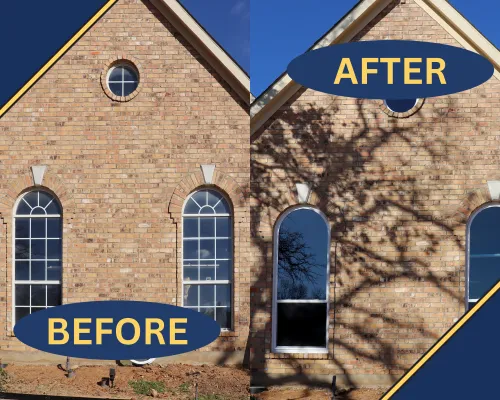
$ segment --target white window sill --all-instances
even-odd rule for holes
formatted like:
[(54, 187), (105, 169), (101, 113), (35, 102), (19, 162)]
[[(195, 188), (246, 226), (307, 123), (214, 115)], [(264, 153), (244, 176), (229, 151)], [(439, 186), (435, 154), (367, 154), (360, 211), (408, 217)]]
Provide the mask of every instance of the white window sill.
[(273, 349), (273, 353), (280, 354), (328, 354), (328, 349), (326, 348), (310, 347), (277, 347)]

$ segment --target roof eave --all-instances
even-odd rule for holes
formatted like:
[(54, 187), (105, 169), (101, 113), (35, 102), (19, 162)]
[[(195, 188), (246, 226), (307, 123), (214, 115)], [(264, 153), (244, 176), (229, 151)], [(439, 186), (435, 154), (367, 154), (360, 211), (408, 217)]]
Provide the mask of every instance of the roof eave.
[(152, 4), (163, 14), (174, 27), (199, 53), (220, 75), (248, 106), (250, 103), (250, 79), (237, 63), (226, 53), (186, 10), (181, 6), (177, 0), (151, 0)]

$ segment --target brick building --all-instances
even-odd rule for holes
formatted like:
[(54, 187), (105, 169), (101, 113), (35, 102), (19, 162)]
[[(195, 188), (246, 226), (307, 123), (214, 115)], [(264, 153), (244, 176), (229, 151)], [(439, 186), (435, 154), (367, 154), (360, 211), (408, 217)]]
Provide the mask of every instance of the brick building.
[[(5, 361), (47, 361), (61, 358), (28, 349), (12, 335), (15, 320), (31, 312), (53, 305), (93, 300), (132, 299), (198, 307), (215, 318), (227, 329), (216, 342), (202, 351), (181, 356), (179, 360), (211, 362), (242, 362), (248, 336), (250, 264), (250, 231), (249, 210), (244, 192), (249, 184), (249, 78), (176, 1), (120, 0), (80, 38), (78, 42), (0, 119), (0, 184), (1, 242), (2, 300), (6, 304), (0, 311), (0, 357)], [(182, 221), (188, 226), (202, 224), (202, 232), (186, 233), (183, 247)], [(191, 198), (196, 199), (204, 211), (183, 205)], [(193, 255), (192, 244), (200, 242), (202, 256), (196, 248)]]
[[(407, 109), (400, 110), (389, 102), (336, 97), (300, 87), (284, 74), (251, 104), (251, 224), (255, 263), (252, 268), (251, 321), (252, 378), (254, 384), (328, 383), (335, 374), (346, 384), (390, 384), (413, 364), (466, 311), (466, 301), (474, 302), (476, 278), (468, 289), (467, 226), (472, 214), (488, 204), (497, 205), (498, 194), (493, 189), (499, 179), (500, 53), (445, 0), (363, 0), (318, 41), (313, 48), (351, 41), (397, 39), (429, 41), (461, 47), (478, 52), (491, 60), (496, 69), (494, 76), (482, 85), (464, 92), (436, 98), (414, 99)], [(322, 292), (314, 294), (299, 286), (291, 293), (290, 282), (296, 278), (291, 271), (294, 260), (285, 260), (291, 244), (299, 245), (281, 232), (295, 224), (298, 232), (306, 233), (307, 229), (300, 219), (307, 219), (317, 232), (308, 247), (320, 253), (323, 272), (317, 269)], [(482, 283), (487, 287), (495, 282), (491, 276)]]
[[(406, 370), (465, 311), (468, 292), (467, 223), (474, 211), (497, 200), (494, 189), (499, 167), (500, 57), (497, 50), (467, 21), (444, 0), (363, 0), (316, 43), (315, 47), (358, 40), (405, 39), (438, 42), (475, 50), (491, 60), (497, 71), (485, 84), (462, 93), (431, 99), (415, 99), (408, 111), (399, 111), (388, 102), (335, 97), (299, 87), (284, 74), (266, 92), (250, 104), (249, 78), (174, 0), (119, 0), (49, 71), (0, 118), (0, 242), (1, 299), (6, 303), (0, 311), (0, 356), (3, 361), (51, 361), (59, 358), (28, 349), (12, 335), (16, 318), (49, 306), (89, 300), (128, 299), (164, 302), (195, 308), (212, 316), (225, 328), (219, 339), (204, 350), (169, 359), (193, 362), (251, 363), (253, 384), (327, 383), (334, 374), (349, 384), (389, 384)], [(322, 287), (309, 296), (280, 283), (282, 233), (301, 211), (315, 229)], [(301, 343), (305, 326), (314, 334), (315, 343)]]

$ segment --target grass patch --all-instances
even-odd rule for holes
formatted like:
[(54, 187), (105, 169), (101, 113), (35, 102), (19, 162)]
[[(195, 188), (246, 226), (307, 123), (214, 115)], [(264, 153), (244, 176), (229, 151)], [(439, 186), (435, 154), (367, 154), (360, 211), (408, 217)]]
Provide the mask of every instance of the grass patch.
[(181, 384), (178, 388), (179, 391), (183, 393), (188, 393), (190, 390), (190, 384), (188, 382), (184, 382), (186, 383)]
[(146, 395), (150, 395), (152, 389), (156, 390), (159, 393), (165, 393), (165, 384), (162, 382), (141, 380), (134, 381), (129, 381), (129, 384), (133, 389), (136, 394)]

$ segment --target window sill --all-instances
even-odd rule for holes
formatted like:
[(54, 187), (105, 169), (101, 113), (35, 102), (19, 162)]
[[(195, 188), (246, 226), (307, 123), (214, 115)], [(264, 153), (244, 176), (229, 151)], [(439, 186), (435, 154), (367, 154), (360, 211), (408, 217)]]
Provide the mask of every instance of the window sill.
[(221, 330), (219, 337), (235, 337), (239, 335), (233, 330)]
[(273, 349), (272, 353), (277, 354), (296, 354), (300, 355), (309, 354), (328, 354), (328, 349), (326, 348), (304, 347), (277, 347)]

